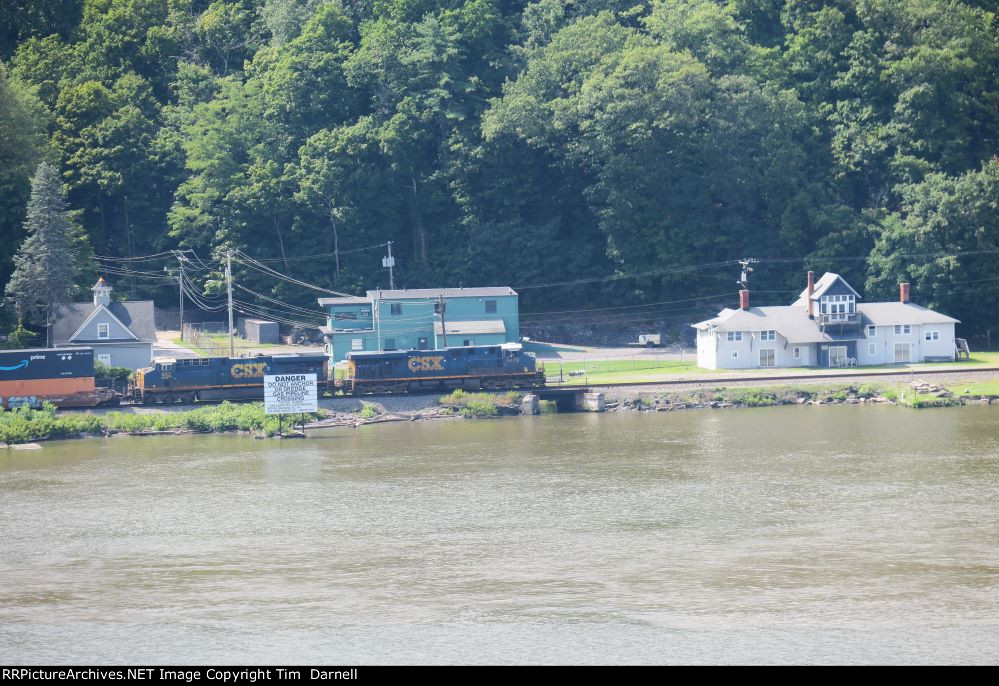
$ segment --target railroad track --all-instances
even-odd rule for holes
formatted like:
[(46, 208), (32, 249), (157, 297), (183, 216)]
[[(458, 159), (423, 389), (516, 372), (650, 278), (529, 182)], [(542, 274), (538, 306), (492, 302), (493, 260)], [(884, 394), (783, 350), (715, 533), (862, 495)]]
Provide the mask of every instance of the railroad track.
[[(770, 375), (748, 375), (736, 377), (712, 377), (678, 378), (636, 382), (591, 382), (574, 384), (547, 384), (546, 388), (563, 388), (567, 389), (684, 386), (708, 385), (722, 387), (728, 384), (762, 383), (808, 381), (812, 382), (835, 381), (839, 379), (877, 379), (941, 375), (982, 375), (999, 373), (999, 367), (957, 368), (885, 371), (847, 371), (817, 374)], [(378, 394), (351, 396), (325, 396), (325, 399), (350, 398), (361, 400), (373, 400), (397, 398), (401, 396), (414, 397), (439, 396), (442, 390), (397, 394)], [(121, 403), (119, 407), (125, 408), (132, 407), (155, 409), (190, 409), (225, 402), (220, 401), (199, 401), (194, 404), (161, 404)], [(97, 408), (61, 408), (60, 411), (90, 411), (97, 409), (104, 411), (113, 411), (116, 406)], [(228, 400), (235, 403), (260, 402), (260, 397)]]

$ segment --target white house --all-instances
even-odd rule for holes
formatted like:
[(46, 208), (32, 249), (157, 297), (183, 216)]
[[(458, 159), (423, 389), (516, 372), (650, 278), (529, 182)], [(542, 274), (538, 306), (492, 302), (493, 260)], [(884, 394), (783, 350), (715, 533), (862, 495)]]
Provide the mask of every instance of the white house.
[(899, 302), (860, 303), (861, 297), (840, 275), (826, 272), (816, 283), (813, 272), (808, 272), (808, 286), (791, 306), (749, 307), (749, 291), (740, 291), (740, 309), (724, 309), (714, 318), (696, 324), (698, 366), (711, 369), (740, 369), (774, 367), (830, 367), (955, 360), (956, 351), (954, 326), (958, 320), (909, 302), (909, 283), (900, 284)]
[(52, 330), (54, 347), (91, 347), (94, 351), (94, 359), (107, 365), (135, 369), (148, 366), (152, 357), (152, 347), (156, 340), (153, 301), (135, 301), (113, 302), (111, 298), (112, 287), (101, 276), (92, 289), (94, 294), (92, 303), (74, 303), (58, 308)]

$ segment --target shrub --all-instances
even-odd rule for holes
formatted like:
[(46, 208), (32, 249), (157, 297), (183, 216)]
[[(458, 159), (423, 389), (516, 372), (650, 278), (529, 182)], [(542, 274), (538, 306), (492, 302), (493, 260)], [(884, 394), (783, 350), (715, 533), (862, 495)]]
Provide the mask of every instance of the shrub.
[(371, 419), (378, 416), (379, 412), (377, 408), (372, 404), (364, 403), (362, 409), (358, 412), (358, 416), (364, 419)]

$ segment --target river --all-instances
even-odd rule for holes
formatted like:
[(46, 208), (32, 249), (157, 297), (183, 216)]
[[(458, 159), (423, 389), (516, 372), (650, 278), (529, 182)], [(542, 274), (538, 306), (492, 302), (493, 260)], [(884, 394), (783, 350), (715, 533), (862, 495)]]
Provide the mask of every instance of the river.
[(240, 435), (92, 439), (46, 443), (41, 451), (0, 451), (0, 663), (997, 663), (999, 658), (999, 407), (977, 407), (916, 411), (895, 407), (834, 406), (653, 413), (547, 415), (499, 420), (418, 422), (327, 431), (308, 440), (257, 440)]

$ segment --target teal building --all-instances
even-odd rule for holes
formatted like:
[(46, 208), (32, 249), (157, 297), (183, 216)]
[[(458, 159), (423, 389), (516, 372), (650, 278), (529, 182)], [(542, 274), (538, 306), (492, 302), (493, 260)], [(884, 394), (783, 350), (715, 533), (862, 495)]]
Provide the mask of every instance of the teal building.
[(317, 299), (326, 314), (328, 325), (322, 328), (328, 354), (334, 363), (345, 360), (347, 351), (419, 350), (434, 350), (449, 347), (498, 344), (518, 341), (520, 337), (518, 294), (508, 287), (383, 290), (368, 291), (366, 297), (338, 297)]

